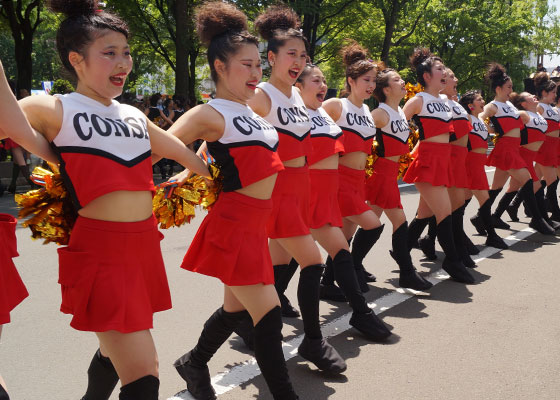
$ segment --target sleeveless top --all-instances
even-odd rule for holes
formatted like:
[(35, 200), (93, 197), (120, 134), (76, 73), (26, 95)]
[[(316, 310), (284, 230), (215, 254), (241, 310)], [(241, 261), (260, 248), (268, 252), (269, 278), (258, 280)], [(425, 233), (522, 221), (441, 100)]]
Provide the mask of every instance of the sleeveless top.
[(214, 99), (207, 103), (223, 116), (225, 121), (225, 127), (223, 135), (220, 139), (214, 142), (207, 142), (208, 150), (223, 174), (224, 178), (223, 188), (225, 192), (237, 190), (266, 178), (284, 169), (283, 165), (276, 151), (279, 143), (278, 134), (273, 126), (254, 112), (249, 106), (223, 99)]
[(521, 132), (521, 145), (523, 145), (545, 140), (545, 134), (549, 125), (543, 116), (539, 114), (534, 112), (526, 111), (530, 118), (529, 122), (525, 125)]
[(452, 118), (453, 132), (450, 137), (450, 142), (455, 141), (469, 134), (473, 128), (468, 118), (468, 114), (466, 110), (457, 102), (453, 100), (448, 100), (448, 105), (450, 106), (452, 113)]
[(490, 119), (494, 127), (496, 134), (500, 137), (512, 130), (518, 128), (522, 130), (524, 126), (522, 121), (521, 121), (519, 112), (515, 106), (509, 101), (501, 102), (494, 100), (488, 104), (494, 104), (497, 108), (496, 114), (492, 117)]
[(311, 141), (313, 150), (308, 159), (309, 166), (315, 163), (333, 155), (344, 152), (344, 139), (341, 128), (337, 125), (322, 107), (320, 107), (316, 110), (308, 110), (312, 125), (311, 130)]
[(560, 113), (554, 108), (548, 104), (542, 103), (538, 103), (543, 109), (543, 116), (547, 122), (548, 126), (547, 129), (547, 133), (555, 131), (560, 129)]
[(375, 134), (375, 126), (371, 116), (370, 111), (367, 105), (363, 103), (362, 107), (357, 107), (346, 98), (341, 99), (342, 111), (340, 116), (336, 123), (342, 130), (344, 135), (344, 143), (345, 153), (360, 152), (371, 154), (372, 150), (372, 146)]
[(472, 128), (469, 134), (469, 150), (480, 148), (488, 149), (488, 139), (489, 133), (486, 124), (475, 116), (471, 114), (472, 120)]
[(422, 109), (419, 113), (413, 116), (413, 120), (419, 129), (419, 139), (423, 140), (446, 133), (451, 134), (453, 129), (452, 122), (452, 114), (450, 106), (447, 103), (447, 97), (444, 95), (439, 95), (439, 97), (435, 97), (428, 93), (424, 92), (415, 94), (423, 99)]
[(396, 110), (384, 103), (380, 103), (378, 107), (388, 113), (389, 119), (388, 123), (384, 126), (376, 129), (377, 153), (378, 157), (386, 157), (399, 156), (407, 153), (410, 151), (408, 143), (410, 132), (409, 126), (404, 113), (399, 105), (398, 110)]
[(60, 157), (61, 163), (61, 172), (67, 189), (77, 209), (81, 208), (98, 197), (114, 191), (154, 191), (151, 157), (151, 147), (147, 127), (146, 116), (136, 108), (113, 100), (111, 105), (107, 106), (79, 93), (72, 93), (64, 95), (54, 95), (61, 101), (63, 108), (63, 119), (61, 129), (53, 141), (53, 147)]
[(273, 85), (267, 82), (261, 82), (257, 86), (265, 92), (269, 97), (271, 101), (271, 108), (269, 114), (263, 118), (274, 126), (278, 132), (279, 140), (278, 153), (281, 160), (286, 161), (303, 156), (308, 156), (312, 151), (310, 139), (310, 134), (311, 124), (308, 112), (303, 101), (296, 88), (292, 86), (292, 94), (290, 98), (287, 97)]

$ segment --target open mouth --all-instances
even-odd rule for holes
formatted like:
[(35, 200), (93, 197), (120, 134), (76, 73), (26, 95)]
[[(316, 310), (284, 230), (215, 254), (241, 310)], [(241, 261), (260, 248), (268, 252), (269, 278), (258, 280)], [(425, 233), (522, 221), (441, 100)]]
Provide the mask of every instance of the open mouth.
[(247, 82), (246, 85), (250, 90), (255, 91), (257, 86), (257, 83), (255, 82)]
[(299, 69), (290, 69), (288, 72), (291, 78), (293, 79), (297, 79), (297, 78), (299, 74)]
[(367, 89), (366, 91), (367, 95), (371, 96), (373, 93), (373, 89)]
[(113, 85), (114, 84), (116, 86), (122, 87), (124, 84), (126, 78), (126, 74), (117, 74), (119, 75), (111, 76), (109, 79)]
[(441, 82), (444, 86), (446, 83), (446, 78), (442, 78), (441, 81)]
[(325, 95), (327, 93), (323, 92), (321, 92), (316, 95), (317, 100), (322, 103), (324, 101)]

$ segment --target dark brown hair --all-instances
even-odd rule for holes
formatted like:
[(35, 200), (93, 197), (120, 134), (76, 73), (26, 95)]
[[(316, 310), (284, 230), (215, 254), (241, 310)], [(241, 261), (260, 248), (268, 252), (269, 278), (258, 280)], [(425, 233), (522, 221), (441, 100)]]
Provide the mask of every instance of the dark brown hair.
[(313, 69), (318, 68), (318, 69), (320, 68), (316, 65), (311, 63), (306, 64), (306, 65), (301, 73), (297, 79), (297, 82), (303, 85), (303, 82), (306, 76), (310, 74)]
[(211, 77), (214, 82), (218, 82), (218, 76), (214, 64), (216, 59), (221, 61), (227, 64), (229, 56), (236, 53), (241, 46), (247, 44), (253, 44), (258, 47), (258, 39), (247, 31), (247, 19), (246, 15), (232, 4), (221, 2), (223, 1), (212, 1), (204, 4), (197, 9), (196, 16), (196, 23), (197, 33), (202, 44), (208, 48), (207, 57), (211, 72)]
[(549, 93), (555, 90), (557, 85), (549, 77), (548, 73), (543, 71), (536, 74), (534, 78), (534, 82), (536, 93), (538, 99), (542, 99), (542, 92), (544, 91)]
[(418, 83), (425, 87), (426, 83), (423, 76), (427, 71), (431, 76), (433, 67), (437, 61), (443, 63), (442, 59), (432, 53), (428, 48), (422, 47), (417, 47), (414, 51), (410, 58), (410, 62), (412, 66), (416, 73)]
[(301, 24), (300, 19), (296, 12), (292, 9), (284, 5), (272, 5), (267, 8), (266, 11), (258, 16), (254, 24), (256, 29), (261, 37), (268, 42), (267, 51), (271, 51), (275, 54), (289, 39), (299, 39), (303, 41), (307, 50), (309, 43), (299, 28)]
[(472, 114), (472, 110), (468, 107), (468, 105), (473, 103), (477, 96), (481, 94), (479, 90), (472, 90), (467, 92), (460, 98), (459, 103), (469, 114)]
[(98, 2), (95, 0), (48, 0), (48, 7), (52, 12), (65, 14), (66, 18), (60, 25), (57, 32), (56, 42), (58, 53), (65, 68), (75, 77), (77, 77), (75, 70), (69, 60), (69, 56), (70, 52), (76, 52), (85, 57), (89, 45), (97, 38), (103, 35), (103, 30), (111, 30), (123, 34), (128, 40), (129, 32), (127, 24), (117, 16), (111, 13), (98, 9)]
[(348, 82), (348, 78), (355, 80), (366, 73), (374, 69), (377, 71), (384, 68), (381, 62), (376, 63), (369, 59), (368, 51), (356, 42), (352, 40), (348, 40), (348, 44), (341, 49), (341, 54), (346, 70), (345, 89), (346, 93), (350, 93), (351, 89)]
[(497, 63), (491, 63), (488, 68), (486, 73), (485, 78), (488, 84), (489, 84), (494, 92), (497, 87), (501, 87), (503, 85), (511, 79), (507, 74), (505, 68), (501, 65)]
[(510, 94), (509, 99), (514, 106), (518, 109), (522, 110), (526, 109), (520, 104), (527, 100), (525, 96), (524, 96), (520, 93), (519, 93), (514, 92)]
[(393, 72), (397, 73), (393, 68), (387, 68), (377, 73), (376, 80), (376, 86), (374, 90), (373, 95), (380, 103), (386, 102), (386, 96), (383, 89), (389, 86), (390, 75), (392, 71)]

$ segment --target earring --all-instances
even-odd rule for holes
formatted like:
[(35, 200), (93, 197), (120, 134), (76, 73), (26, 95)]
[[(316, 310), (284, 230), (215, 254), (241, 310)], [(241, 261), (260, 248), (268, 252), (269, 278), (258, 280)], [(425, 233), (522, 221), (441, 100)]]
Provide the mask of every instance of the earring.
[(274, 66), (274, 62), (272, 61), (269, 62), (269, 63), (271, 67)]

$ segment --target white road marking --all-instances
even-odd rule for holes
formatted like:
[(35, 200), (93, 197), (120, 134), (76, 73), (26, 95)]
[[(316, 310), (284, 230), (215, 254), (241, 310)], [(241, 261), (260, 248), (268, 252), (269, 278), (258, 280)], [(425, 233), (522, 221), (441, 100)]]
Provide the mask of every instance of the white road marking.
[[(236, 388), (257, 376), (261, 374), (255, 358), (254, 357), (242, 364), (236, 366), (217, 375), (212, 378), (212, 384), (218, 396)], [(398, 288), (396, 290), (379, 298), (368, 304), (377, 314), (379, 314), (413, 297), (417, 292), (413, 290)], [(349, 324), (351, 312), (322, 325), (322, 332), (325, 338), (337, 335), (346, 331), (352, 328)], [(288, 342), (283, 343), (283, 348), (285, 359), (288, 360), (297, 356), (297, 349), (303, 339), (303, 335), (299, 335)], [(534, 229), (526, 228), (511, 235), (504, 239), (507, 244), (511, 246), (535, 233)], [(427, 278), (434, 286), (450, 277), (441, 269), (434, 272)], [(501, 251), (502, 250), (491, 247), (485, 247), (474, 260), (477, 263)], [(169, 400), (193, 400), (195, 399), (185, 390), (167, 399)]]

